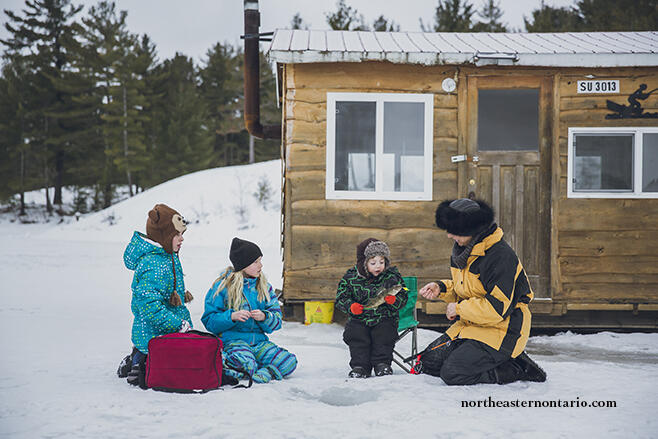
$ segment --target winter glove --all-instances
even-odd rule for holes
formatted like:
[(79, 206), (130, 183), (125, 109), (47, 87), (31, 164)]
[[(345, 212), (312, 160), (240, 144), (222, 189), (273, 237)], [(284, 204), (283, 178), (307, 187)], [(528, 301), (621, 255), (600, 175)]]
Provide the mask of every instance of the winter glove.
[(187, 332), (192, 329), (188, 321), (187, 320), (183, 320), (180, 331), (178, 332), (183, 333)]
[(364, 309), (363, 305), (355, 302), (350, 307), (350, 311), (355, 315), (359, 315), (363, 313), (363, 309)]
[(396, 298), (394, 295), (386, 295), (384, 299), (387, 304), (391, 305), (395, 302)]

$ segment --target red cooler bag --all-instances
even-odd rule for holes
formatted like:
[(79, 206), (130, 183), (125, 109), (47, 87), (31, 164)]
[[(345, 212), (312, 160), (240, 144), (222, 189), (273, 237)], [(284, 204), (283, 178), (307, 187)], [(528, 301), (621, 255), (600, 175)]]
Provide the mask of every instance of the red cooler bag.
[(153, 338), (148, 342), (148, 352), (145, 377), (147, 387), (156, 390), (175, 392), (184, 392), (205, 391), (217, 389), (222, 385), (222, 342), (219, 338), (212, 334), (199, 331), (189, 331), (184, 333), (173, 333)]

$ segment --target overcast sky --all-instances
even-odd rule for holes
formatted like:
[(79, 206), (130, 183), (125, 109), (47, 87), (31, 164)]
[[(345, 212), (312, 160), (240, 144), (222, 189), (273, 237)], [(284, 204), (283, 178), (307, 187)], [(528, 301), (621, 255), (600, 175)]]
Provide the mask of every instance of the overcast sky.
[[(114, 0), (118, 10), (128, 10), (127, 22), (129, 30), (134, 33), (149, 35), (156, 44), (160, 59), (169, 58), (178, 52), (194, 57), (197, 62), (203, 60), (208, 49), (217, 42), (226, 42), (236, 45), (241, 44), (239, 37), (243, 32), (243, 0)], [(401, 31), (420, 31), (419, 17), (427, 24), (432, 24), (434, 12), (439, 0), (346, 0), (346, 4), (357, 10), (369, 26), (381, 14), (398, 24)], [(278, 28), (289, 28), (293, 16), (299, 11), (304, 22), (312, 29), (328, 29), (325, 15), (336, 10), (337, 0), (260, 0), (261, 22), (261, 32), (272, 31)], [(509, 28), (525, 31), (523, 17), (531, 17), (531, 11), (539, 7), (541, 0), (498, 0), (504, 14), (502, 20)], [(24, 0), (0, 0), (1, 8), (17, 12), (24, 7)], [(575, 0), (545, 0), (545, 4), (556, 7), (573, 6)], [(8, 36), (4, 26), (7, 16), (2, 12), (1, 19), (0, 39)], [(97, 0), (73, 0), (74, 4), (95, 5)], [(480, 9), (485, 0), (469, 0), (475, 9)]]

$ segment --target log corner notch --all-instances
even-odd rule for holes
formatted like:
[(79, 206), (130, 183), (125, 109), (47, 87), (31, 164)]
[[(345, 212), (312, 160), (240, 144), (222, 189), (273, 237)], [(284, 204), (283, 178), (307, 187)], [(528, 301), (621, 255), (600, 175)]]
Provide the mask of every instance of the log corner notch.
[(262, 35), (259, 33), (260, 21), (259, 4), (257, 0), (244, 0), (244, 35), (241, 37), (245, 40), (244, 47), (244, 114), (245, 126), (248, 132), (255, 137), (262, 139), (281, 139), (281, 125), (273, 125), (263, 126), (260, 121), (260, 117), (259, 48), (259, 43)]

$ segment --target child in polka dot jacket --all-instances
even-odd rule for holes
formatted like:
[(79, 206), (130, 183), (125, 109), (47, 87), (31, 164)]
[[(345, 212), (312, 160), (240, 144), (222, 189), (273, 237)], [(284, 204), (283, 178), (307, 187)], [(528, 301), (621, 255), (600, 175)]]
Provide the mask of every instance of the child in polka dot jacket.
[(186, 226), (184, 219), (178, 212), (164, 204), (158, 204), (147, 214), (146, 235), (136, 231), (124, 252), (124, 265), (133, 272), (131, 309), (134, 316), (132, 331), (133, 352), (122, 360), (117, 373), (120, 378), (127, 377), (128, 383), (145, 387), (144, 378), (146, 358), (149, 340), (157, 336), (175, 332), (191, 330), (192, 324), (189, 311), (184, 304), (192, 300), (192, 295), (185, 289), (182, 268), (178, 254), (181, 247)]
[[(295, 355), (269, 341), (267, 334), (282, 328), (282, 315), (278, 300), (272, 288), (261, 271), (262, 267), (261, 259), (262, 253), (258, 245), (235, 237), (232, 242), (229, 257), (233, 266), (228, 267), (212, 285), (205, 298), (205, 309), (201, 319), (207, 330), (219, 336), (224, 344), (224, 360), (228, 366), (243, 368), (258, 383), (265, 383), (275, 379), (280, 380), (293, 372), (297, 365), (297, 359)], [(226, 367), (226, 373), (238, 379), (246, 377)]]

